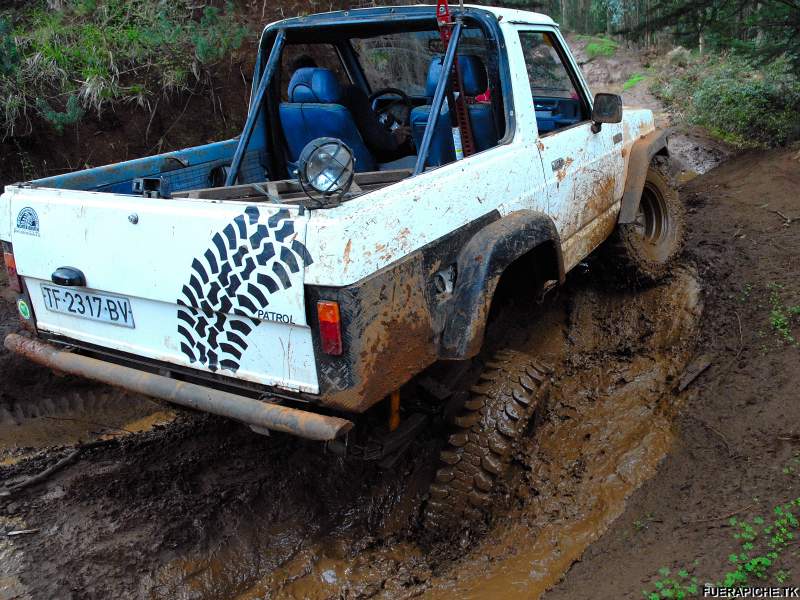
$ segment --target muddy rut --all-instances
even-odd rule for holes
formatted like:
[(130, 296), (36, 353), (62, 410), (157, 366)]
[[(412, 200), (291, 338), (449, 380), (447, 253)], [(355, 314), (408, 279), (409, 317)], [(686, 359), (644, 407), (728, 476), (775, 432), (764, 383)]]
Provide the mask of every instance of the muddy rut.
[[(553, 584), (623, 509), (626, 496), (652, 474), (671, 443), (670, 420), (681, 400), (673, 392), (691, 354), (702, 304), (696, 274), (689, 267), (678, 269), (668, 282), (639, 294), (617, 291), (589, 273), (574, 275), (566, 287), (539, 306), (515, 307), (513, 317), (519, 324), (504, 343), (540, 358), (555, 368), (549, 399), (538, 411), (533, 432), (515, 454), (510, 481), (496, 491), (492, 520), (454, 539), (440, 540), (420, 526), (420, 515), (442, 433), (432, 429), (421, 437), (392, 472), (335, 458), (319, 446), (283, 436), (261, 437), (234, 423), (201, 415), (169, 413), (142, 398), (131, 398), (112, 423), (100, 423), (102, 409), (91, 419), (70, 422), (80, 438), (101, 440), (70, 467), (43, 484), (0, 500), (0, 528), (37, 531), (3, 541), (1, 590), (8, 597), (274, 598), (463, 597), (534, 597)], [(55, 437), (43, 448), (43, 432), (49, 432), (60, 403), (52, 400), (51, 413), (27, 414), (6, 408), (2, 422), (5, 466), (0, 467), (0, 477), (7, 485), (39, 471), (68, 452), (70, 444), (59, 447)], [(109, 390), (93, 389), (91, 393), (102, 408)]]

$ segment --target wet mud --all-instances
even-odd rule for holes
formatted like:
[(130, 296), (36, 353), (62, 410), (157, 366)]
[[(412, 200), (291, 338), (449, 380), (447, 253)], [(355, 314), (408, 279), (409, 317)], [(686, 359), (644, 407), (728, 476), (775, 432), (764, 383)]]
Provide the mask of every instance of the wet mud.
[[(279, 435), (264, 438), (232, 422), (183, 412), (164, 419), (163, 406), (132, 403), (95, 438), (103, 442), (46, 483), (9, 498), (0, 498), (1, 530), (33, 529), (37, 532), (3, 540), (1, 588), (23, 597), (260, 598), (431, 598), (536, 597), (551, 586), (624, 509), (625, 498), (652, 474), (672, 442), (670, 423), (681, 397), (673, 392), (691, 354), (702, 304), (697, 275), (687, 266), (660, 286), (638, 293), (617, 291), (590, 273), (571, 276), (567, 286), (536, 306), (512, 306), (504, 317), (514, 324), (502, 343), (549, 363), (554, 369), (549, 399), (537, 412), (533, 429), (513, 459), (511, 477), (495, 491), (492, 519), (445, 541), (423, 528), (420, 516), (444, 432), (432, 428), (419, 438), (392, 471), (339, 459), (314, 444)], [(7, 485), (36, 473), (69, 451), (66, 431), (59, 447), (54, 440), (47, 452), (35, 451), (0, 468), (0, 477)], [(19, 428), (13, 444), (35, 449), (41, 433), (39, 416), (0, 425)], [(137, 434), (130, 422), (140, 411), (144, 424)], [(108, 436), (112, 428), (133, 432)]]

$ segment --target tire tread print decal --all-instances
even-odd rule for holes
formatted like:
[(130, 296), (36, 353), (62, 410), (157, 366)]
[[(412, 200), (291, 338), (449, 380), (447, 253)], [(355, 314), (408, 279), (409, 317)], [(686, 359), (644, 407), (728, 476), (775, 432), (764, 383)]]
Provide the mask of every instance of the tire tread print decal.
[(304, 244), (295, 238), (295, 224), (287, 208), (265, 216), (257, 206), (248, 206), (243, 213), (237, 216), (219, 232), (214, 234), (207, 250), (200, 256), (193, 259), (190, 268), (190, 273), (178, 299), (177, 323), (181, 352), (193, 363), (199, 363), (213, 372), (220, 370), (238, 371), (241, 360), (248, 347), (248, 337), (260, 322), (255, 316), (268, 307), (270, 295), (292, 287), (291, 275), (314, 262)]

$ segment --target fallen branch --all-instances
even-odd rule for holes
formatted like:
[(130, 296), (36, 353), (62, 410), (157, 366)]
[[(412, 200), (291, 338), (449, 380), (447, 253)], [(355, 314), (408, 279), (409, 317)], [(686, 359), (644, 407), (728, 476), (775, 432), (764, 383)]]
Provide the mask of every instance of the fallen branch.
[(715, 434), (719, 437), (724, 444), (728, 452), (730, 458), (737, 456), (737, 455), (732, 449), (726, 437), (720, 431), (709, 424), (703, 420), (697, 417), (693, 417), (696, 421)]
[(0, 496), (9, 496), (25, 488), (29, 487), (46, 479), (64, 467), (75, 461), (82, 452), (84, 448), (78, 448), (65, 457), (60, 460), (40, 473), (18, 483), (8, 486), (4, 489), (0, 490)]
[(78, 418), (66, 417), (44, 416), (43, 418), (52, 420), (76, 422), (99, 427), (106, 430), (114, 430), (132, 435), (134, 432), (121, 427), (111, 426), (106, 424)]
[(800, 218), (796, 217), (789, 217), (784, 214), (780, 211), (775, 209), (768, 209), (769, 211), (774, 213), (781, 217), (785, 221), (783, 226), (789, 226), (794, 222), (800, 220)]
[(710, 522), (714, 521), (727, 519), (734, 516), (739, 514), (749, 509), (754, 505), (750, 504), (742, 508), (730, 513), (723, 515), (692, 521), (688, 521), (687, 524), (694, 524)]
[(33, 529), (18, 530), (7, 532), (6, 535), (8, 537), (15, 537), (17, 536), (37, 533), (41, 530), (38, 528)]

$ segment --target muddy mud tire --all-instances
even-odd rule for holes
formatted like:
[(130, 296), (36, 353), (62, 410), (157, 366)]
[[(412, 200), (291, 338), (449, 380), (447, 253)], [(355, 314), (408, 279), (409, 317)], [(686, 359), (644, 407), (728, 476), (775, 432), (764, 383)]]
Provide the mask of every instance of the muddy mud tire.
[(524, 353), (503, 349), (489, 361), (461, 410), (454, 419), (454, 429), (440, 454), (440, 466), (431, 485), (423, 516), (424, 526), (434, 534), (449, 531), (478, 522), (488, 512), (491, 502), (491, 493), (497, 482), (506, 475), (515, 446), (526, 433), (532, 416), (547, 392), (549, 381), (549, 369)]
[(685, 229), (684, 209), (677, 190), (671, 182), (668, 159), (658, 155), (650, 165), (635, 222), (619, 225), (606, 246), (606, 251), (602, 259), (605, 271), (610, 272), (619, 283), (649, 285), (657, 282), (667, 275), (672, 264), (683, 248)]

